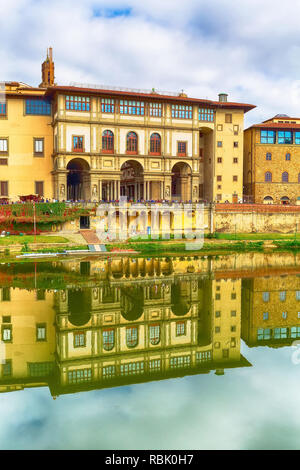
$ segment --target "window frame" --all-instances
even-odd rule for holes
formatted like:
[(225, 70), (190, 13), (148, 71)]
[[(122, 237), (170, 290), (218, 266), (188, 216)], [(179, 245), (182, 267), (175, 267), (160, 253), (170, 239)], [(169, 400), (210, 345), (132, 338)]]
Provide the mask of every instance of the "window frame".
[[(36, 341), (39, 342), (46, 342), (47, 340), (47, 324), (45, 323), (37, 323), (36, 326)], [(38, 334), (38, 330), (44, 328), (45, 332), (45, 337), (43, 338), (39, 338)]]
[[(127, 348), (131, 349), (136, 347), (138, 345), (139, 341), (139, 334), (138, 327), (127, 327), (126, 330), (126, 344)], [(129, 339), (129, 333), (131, 337)], [(137, 334), (132, 334), (134, 332)]]
[(105, 114), (114, 114), (116, 109), (115, 102), (114, 98), (101, 98), (101, 112)]
[[(102, 346), (105, 351), (111, 351), (114, 349), (115, 345), (115, 329), (113, 328), (106, 328), (102, 330)], [(112, 333), (113, 341), (105, 341), (105, 333), (108, 333), (107, 338), (110, 339), (110, 336)]]
[[(186, 157), (187, 155), (187, 143), (189, 142), (185, 141), (177, 141), (177, 156), (180, 157)], [(180, 146), (184, 146), (184, 152), (180, 152), (179, 150)]]
[[(38, 137), (34, 137), (33, 140), (33, 153), (34, 157), (44, 157), (44, 143), (45, 145), (44, 139), (45, 141), (44, 137), (42, 138)], [(41, 141), (42, 143), (42, 152), (36, 151), (36, 143), (38, 142)]]
[[(277, 132), (277, 143), (280, 145), (292, 145), (293, 143), (293, 131), (283, 131), (283, 130)], [(290, 139), (287, 138), (287, 135), (290, 134)], [(282, 136), (279, 134), (283, 134)]]
[[(44, 181), (37, 181), (33, 182), (35, 183), (35, 193), (33, 194), (36, 194), (40, 196), (40, 197), (44, 197), (44, 192), (45, 188), (44, 185)], [(38, 186), (38, 185), (42, 185), (42, 195), (38, 190), (37, 192)]]
[[(12, 343), (13, 341), (13, 334), (12, 325), (5, 324), (1, 326), (1, 340), (6, 343)], [(4, 336), (4, 331), (6, 330), (10, 331), (10, 337), (9, 339), (5, 339)]]
[[(138, 153), (138, 135), (137, 133), (133, 131), (129, 131), (126, 136), (126, 154), (131, 155), (137, 155)], [(135, 145), (136, 149), (135, 150), (129, 149), (129, 145), (130, 147), (134, 141), (133, 135), (134, 133), (135, 137), (135, 144), (132, 146), (134, 147)]]
[[(9, 181), (7, 180), (3, 180), (1, 181), (0, 182), (0, 196), (3, 197), (9, 197)], [(5, 184), (6, 186), (6, 195), (2, 190), (2, 185)]]
[[(84, 153), (85, 151), (85, 136), (83, 135), (72, 135), (72, 152), (77, 153)], [(80, 138), (82, 142), (82, 146), (76, 148), (74, 144), (74, 139), (78, 139), (78, 143), (80, 142)]]
[[(27, 116), (51, 116), (52, 114), (52, 107), (51, 102), (44, 99), (38, 98), (26, 98), (24, 101), (25, 107), (24, 114)], [(44, 106), (46, 106), (45, 111), (47, 111), (48, 112), (43, 112), (44, 110)], [(39, 111), (39, 107), (41, 107), (40, 112), (37, 111)], [(29, 109), (32, 108), (30, 113)], [(35, 102), (35, 107), (34, 105)], [(36, 111), (38, 112), (33, 112)]]
[(145, 115), (145, 103), (144, 101), (123, 99), (119, 101), (119, 111), (120, 115), (127, 115), (140, 117), (144, 117)]
[[(214, 122), (215, 113), (213, 108), (202, 108), (198, 107), (198, 121), (203, 122)], [(221, 125), (222, 127), (221, 129), (217, 129), (218, 131), (222, 131), (223, 129), (223, 125)]]
[[(86, 332), (81, 330), (79, 330), (73, 332), (73, 347), (77, 349), (78, 348), (85, 348), (86, 346)], [(79, 339), (78, 341), (76, 340)], [(82, 340), (83, 338), (83, 342)], [(79, 344), (76, 344), (77, 343)]]
[(171, 107), (171, 115), (172, 119), (183, 119), (192, 120), (193, 118), (193, 105), (179, 104), (172, 104)]
[[(102, 153), (111, 154), (115, 153), (114, 152), (114, 132), (109, 129), (105, 129), (102, 133), (102, 150), (101, 148)], [(103, 135), (106, 133), (110, 133), (112, 135)], [(106, 149), (105, 147), (106, 145)]]
[[(161, 135), (157, 132), (155, 132), (151, 134), (150, 139), (150, 146), (149, 155), (161, 155)], [(154, 142), (155, 146), (154, 144), (154, 150), (150, 150)], [(154, 136), (158, 136), (159, 138), (154, 137)], [(155, 150), (156, 147), (156, 152)]]
[[(91, 108), (91, 99), (89, 96), (77, 95), (65, 95), (65, 110), (67, 111), (86, 112), (90, 112)], [(75, 105), (77, 104), (77, 106), (80, 102), (80, 106), (84, 104), (86, 109), (75, 109)], [(73, 109), (70, 105), (71, 104), (73, 104)], [(81, 99), (79, 101), (78, 97), (79, 98)], [(68, 106), (69, 103), (69, 107)]]
[(273, 179), (272, 172), (268, 171), (266, 173), (265, 171), (264, 178), (265, 176), (264, 181), (266, 183), (272, 183), (272, 177)]
[(0, 150), (0, 156), (8, 156), (9, 154), (9, 137), (2, 137), (1, 135), (0, 139), (0, 143), (1, 141), (6, 142), (6, 150)]
[[(263, 144), (275, 144), (276, 142), (276, 132), (275, 130), (267, 129), (261, 129), (260, 134), (260, 143)], [(265, 135), (262, 134), (265, 133)]]

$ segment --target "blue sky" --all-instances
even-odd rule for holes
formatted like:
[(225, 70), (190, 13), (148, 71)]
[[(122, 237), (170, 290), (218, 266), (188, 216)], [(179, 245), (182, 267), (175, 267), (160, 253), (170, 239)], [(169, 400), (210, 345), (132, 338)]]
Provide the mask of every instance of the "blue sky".
[(278, 113), (300, 116), (300, 31), (299, 26), (300, 0), (245, 0), (238, 2), (231, 0), (113, 0), (9, 0), (0, 0), (1, 11), (0, 24), (0, 36), (1, 80), (17, 80), (36, 85), (40, 83), (40, 65), (48, 46), (52, 46), (54, 50), (57, 83), (67, 84), (71, 81), (146, 89), (156, 88), (176, 92), (184, 89), (189, 96), (202, 98), (217, 99), (218, 92), (227, 92), (231, 101), (242, 101), (255, 104), (259, 107), (247, 115), (247, 123), (260, 121)]

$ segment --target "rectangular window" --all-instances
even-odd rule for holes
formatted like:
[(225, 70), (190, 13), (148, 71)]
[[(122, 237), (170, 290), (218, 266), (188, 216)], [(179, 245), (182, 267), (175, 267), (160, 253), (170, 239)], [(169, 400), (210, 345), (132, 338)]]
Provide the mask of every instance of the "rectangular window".
[(51, 104), (49, 100), (43, 99), (26, 99), (26, 114), (29, 115), (51, 115)]
[(76, 152), (83, 152), (83, 136), (73, 136), (73, 151)]
[(300, 326), (294, 326), (296, 327), (291, 327), (290, 332), (291, 330), (291, 335), (290, 333), (291, 338), (299, 338), (300, 336)]
[(211, 351), (200, 351), (196, 353), (196, 362), (199, 363), (208, 362), (212, 360), (212, 356)]
[(53, 372), (54, 366), (54, 362), (42, 362), (38, 363), (28, 363), (29, 372), (29, 376), (32, 377), (45, 377), (50, 376)]
[(266, 340), (270, 340), (271, 338), (271, 329), (265, 329), (259, 328), (257, 332), (257, 338), (259, 341)]
[(217, 181), (222, 181), (222, 176), (221, 175), (217, 175)]
[(115, 377), (116, 373), (116, 369), (114, 365), (111, 365), (103, 367), (102, 371), (102, 375), (104, 379), (111, 378)]
[(218, 157), (217, 159), (217, 163), (222, 163), (222, 157)]
[(172, 118), (187, 119), (192, 119), (192, 113), (193, 107), (188, 105), (172, 105)]
[(273, 333), (274, 339), (286, 339), (288, 336), (288, 332), (287, 328), (275, 328), (274, 331), (274, 335)]
[(215, 314), (216, 319), (217, 318), (221, 317), (221, 311), (216, 311)]
[(45, 300), (45, 289), (38, 289), (36, 292), (36, 299), (37, 301), (41, 301)]
[(69, 384), (77, 384), (87, 382), (92, 380), (92, 371), (89, 367), (89, 369), (84, 369), (69, 371), (68, 374), (68, 380)]
[(233, 182), (237, 182), (238, 180), (238, 176), (237, 175), (233, 175)]
[(0, 154), (7, 154), (8, 152), (8, 139), (6, 138), (1, 138), (0, 141)]
[(231, 317), (236, 317), (236, 311), (232, 310), (234, 311), (231, 311)]
[(114, 99), (110, 99), (102, 98), (101, 103), (101, 104), (102, 113), (113, 113), (115, 112), (115, 108)]
[(37, 324), (36, 327), (36, 340), (39, 341), (46, 341), (46, 324)]
[(268, 312), (264, 312), (263, 315), (263, 320), (268, 320), (269, 318), (269, 313)]
[(149, 106), (149, 116), (154, 117), (161, 117), (162, 115), (162, 104), (160, 103), (150, 103)]
[(87, 346), (86, 345), (86, 336), (84, 332), (75, 332), (74, 335), (74, 348), (83, 347)]
[(282, 312), (282, 317), (283, 319), (287, 319), (287, 312)]
[(234, 292), (231, 293), (231, 298), (232, 300), (236, 299), (236, 293)]
[(184, 336), (186, 333), (186, 323), (184, 322), (177, 322), (176, 325), (176, 336)]
[(150, 372), (154, 371), (158, 371), (161, 370), (161, 360), (159, 359), (153, 359), (149, 361), (149, 370)]
[(239, 126), (237, 125), (235, 125), (233, 126), (234, 130), (234, 135), (238, 135), (239, 131)]
[(135, 375), (144, 373), (144, 362), (142, 361), (138, 362), (134, 362), (132, 363), (122, 364), (120, 366), (120, 374), (124, 376), (131, 375)]
[(225, 123), (232, 123), (232, 114), (225, 114)]
[(178, 141), (178, 156), (186, 156), (186, 142)]
[(222, 145), (222, 141), (218, 141), (217, 143), (217, 147), (220, 147), (218, 148), (222, 147), (223, 143)]
[(293, 143), (292, 132), (290, 131), (278, 131), (278, 144), (291, 144)]
[[(214, 120), (214, 111), (213, 109), (199, 108), (198, 113), (199, 121), (213, 122)], [(218, 130), (223, 130), (222, 128), (220, 129), (218, 127)]]
[(44, 156), (44, 138), (34, 138), (34, 155), (37, 156)]
[(275, 138), (276, 134), (275, 131), (269, 130), (261, 130), (261, 137), (260, 142), (266, 144), (264, 143), (274, 144), (275, 142)]
[(3, 288), (2, 289), (2, 301), (10, 301), (11, 299), (10, 291), (10, 287), (5, 287)]
[(7, 159), (0, 158), (0, 164), (1, 166), (8, 165), (8, 159), (6, 158)]
[(233, 163), (236, 164), (238, 163), (238, 158), (233, 158)]
[(5, 342), (11, 342), (12, 340), (12, 326), (5, 325), (5, 327), (3, 324), (2, 329), (2, 341)]
[(0, 103), (0, 116), (5, 116), (6, 114), (6, 103)]
[(296, 291), (296, 300), (300, 300), (300, 291)]
[(283, 291), (279, 293), (279, 297), (280, 301), (285, 301), (286, 299), (286, 291)]
[(42, 181), (36, 181), (35, 184), (35, 194), (40, 196), (41, 197), (45, 196), (44, 195), (44, 182)]
[(83, 111), (90, 111), (90, 99), (89, 97), (79, 96), (66, 96), (66, 110)]
[(270, 293), (268, 292), (263, 292), (262, 297), (263, 297), (263, 301), (266, 302), (268, 302), (270, 299)]
[(170, 367), (173, 368), (179, 368), (190, 367), (191, 363), (191, 356), (180, 356), (178, 357), (172, 357), (170, 360)]
[(234, 146), (234, 148), (238, 148), (239, 144), (236, 140), (233, 144)]
[(295, 143), (296, 145), (300, 145), (300, 132), (298, 131), (299, 132), (295, 132)]
[(0, 181), (0, 196), (8, 196), (8, 181)]
[(135, 115), (140, 116), (144, 116), (144, 102), (127, 100), (120, 100), (120, 114)]
[(8, 377), (12, 376), (12, 360), (6, 360), (5, 363), (2, 364), (2, 376), (4, 377)]

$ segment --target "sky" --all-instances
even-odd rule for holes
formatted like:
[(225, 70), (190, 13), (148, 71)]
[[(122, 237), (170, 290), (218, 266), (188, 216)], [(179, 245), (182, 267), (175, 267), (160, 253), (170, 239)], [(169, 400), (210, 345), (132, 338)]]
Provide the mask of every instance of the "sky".
[(224, 376), (217, 376), (212, 372), (208, 374), (141, 384), (69, 395), (62, 395), (53, 400), (47, 387), (1, 394), (0, 407), (0, 449), (198, 449), (299, 449), (300, 414), (299, 401), (299, 366), (292, 363), (293, 348), (275, 349), (264, 347), (250, 349), (243, 345), (242, 352), (253, 367), (227, 369)]
[(21, 81), (35, 86), (40, 83), (40, 67), (48, 46), (52, 46), (54, 51), (56, 83), (63, 84), (74, 82), (144, 89), (156, 89), (174, 92), (184, 91), (191, 97), (217, 100), (220, 92), (228, 93), (230, 101), (239, 101), (253, 104), (258, 107), (246, 115), (246, 123), (260, 122), (279, 113), (295, 117), (300, 116), (300, 30), (299, 26), (300, 0), (212, 0), (51, 0), (0, 0), (0, 54), (1, 66), (0, 81), (11, 80)]

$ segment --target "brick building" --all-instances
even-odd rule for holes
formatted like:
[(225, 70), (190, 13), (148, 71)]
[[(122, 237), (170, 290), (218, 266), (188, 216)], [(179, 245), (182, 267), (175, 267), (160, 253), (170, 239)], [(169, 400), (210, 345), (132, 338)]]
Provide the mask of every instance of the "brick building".
[(276, 116), (260, 124), (256, 124), (247, 129), (244, 134), (244, 193), (251, 202), (270, 204), (296, 204), (300, 202), (300, 168), (299, 164), (300, 152), (300, 118), (291, 118), (285, 115), (276, 115)]

